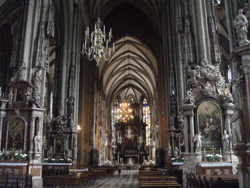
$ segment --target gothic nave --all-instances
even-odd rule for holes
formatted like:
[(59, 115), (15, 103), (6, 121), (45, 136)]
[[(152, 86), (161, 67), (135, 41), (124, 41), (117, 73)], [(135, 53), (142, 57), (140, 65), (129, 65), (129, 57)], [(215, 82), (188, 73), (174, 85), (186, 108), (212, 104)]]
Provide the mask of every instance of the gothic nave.
[(115, 169), (132, 168), (138, 170), (140, 166), (154, 166), (159, 170), (177, 169), (182, 173), (183, 187), (188, 185), (187, 175), (191, 174), (204, 176), (217, 175), (237, 176), (238, 187), (245, 188), (250, 187), (250, 123), (250, 44), (249, 40), (250, 1), (246, 0), (74, 0), (67, 1), (53, 0), (0, 0), (0, 176), (10, 172), (30, 175), (33, 187), (43, 187), (43, 179), (47, 176), (69, 173), (73, 170), (81, 171), (111, 166)]

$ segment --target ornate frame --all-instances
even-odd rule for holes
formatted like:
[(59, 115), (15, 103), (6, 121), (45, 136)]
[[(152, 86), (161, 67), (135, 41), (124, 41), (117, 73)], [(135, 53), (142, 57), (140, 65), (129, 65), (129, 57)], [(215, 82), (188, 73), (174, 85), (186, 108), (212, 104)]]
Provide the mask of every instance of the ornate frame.
[(209, 100), (205, 100), (200, 103), (197, 109), (197, 127), (198, 133), (200, 130), (203, 137), (203, 138), (202, 142), (203, 146), (206, 150), (211, 150), (212, 147), (217, 149), (218, 151), (222, 146), (221, 139), (223, 131), (222, 120), (222, 113), (221, 108), (215, 101)]

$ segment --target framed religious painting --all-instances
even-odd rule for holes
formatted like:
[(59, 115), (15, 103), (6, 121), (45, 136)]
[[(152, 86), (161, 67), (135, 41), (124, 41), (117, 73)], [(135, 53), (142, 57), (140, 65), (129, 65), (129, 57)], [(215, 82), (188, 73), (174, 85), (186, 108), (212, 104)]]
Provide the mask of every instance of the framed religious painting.
[(65, 138), (59, 137), (57, 138), (55, 138), (55, 144), (54, 149), (55, 147), (55, 153), (59, 154), (63, 154), (65, 149), (64, 146), (65, 142), (64, 144)]
[(14, 117), (16, 118), (12, 118), (8, 123), (7, 138), (7, 149), (14, 149), (16, 150), (23, 149), (24, 145), (24, 138), (25, 124), (24, 120), (19, 117)]
[(202, 137), (203, 135), (202, 146), (207, 150), (211, 150), (211, 148), (216, 148), (216, 150), (219, 150), (222, 146), (221, 140), (222, 134), (222, 115), (220, 106), (215, 102), (213, 101), (204, 101), (198, 106), (197, 113), (197, 117), (198, 133), (200, 130)]

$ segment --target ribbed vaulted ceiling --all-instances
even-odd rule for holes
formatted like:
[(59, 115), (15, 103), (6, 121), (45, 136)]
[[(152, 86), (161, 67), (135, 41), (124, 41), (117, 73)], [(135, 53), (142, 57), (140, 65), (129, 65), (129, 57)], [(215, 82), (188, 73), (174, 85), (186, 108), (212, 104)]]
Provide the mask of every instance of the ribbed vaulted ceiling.
[(111, 59), (107, 64), (102, 63), (99, 68), (101, 74), (103, 78), (103, 90), (106, 96), (111, 100), (115, 99), (118, 96), (120, 96), (122, 100), (130, 94), (134, 95), (138, 102), (142, 95), (151, 101), (155, 95), (156, 87), (157, 67), (157, 63), (155, 58), (150, 49), (143, 43), (137, 39), (130, 36), (125, 36), (115, 42), (116, 46), (116, 52)]

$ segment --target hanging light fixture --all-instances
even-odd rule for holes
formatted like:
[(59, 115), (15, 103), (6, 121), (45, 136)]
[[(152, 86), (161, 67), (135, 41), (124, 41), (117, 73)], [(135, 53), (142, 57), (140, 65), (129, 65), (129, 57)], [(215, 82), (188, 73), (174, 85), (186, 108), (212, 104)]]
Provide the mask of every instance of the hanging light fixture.
[(129, 120), (134, 118), (132, 114), (132, 110), (133, 111), (130, 107), (130, 103), (126, 102), (122, 102), (124, 103), (120, 103), (119, 106), (117, 119), (125, 122)]
[[(117, 119), (125, 122), (129, 120), (134, 118), (132, 114), (132, 110), (133, 111), (130, 107), (130, 103), (129, 102), (125, 102), (125, 101), (121, 103), (120, 102), (119, 106)], [(124, 82), (123, 82), (125, 86), (125, 59), (126, 61), (125, 54), (125, 43), (124, 44)], [(124, 43), (125, 41), (125, 40), (124, 38)]]
[(85, 31), (85, 39), (84, 43), (82, 47), (82, 52), (80, 52), (84, 55), (85, 53), (86, 55), (91, 62), (94, 59), (96, 61), (96, 65), (99, 66), (100, 61), (102, 58), (107, 61), (111, 58), (115, 51), (115, 46), (113, 42), (113, 50), (110, 46), (109, 48), (109, 43), (110, 43), (113, 36), (112, 35), (112, 28), (110, 28), (110, 30), (108, 38), (106, 37), (105, 28), (105, 24), (102, 29), (103, 22), (100, 19), (100, 0), (99, 0), (98, 17), (98, 19), (96, 23), (95, 24), (95, 29), (90, 35), (89, 30), (89, 26)]

